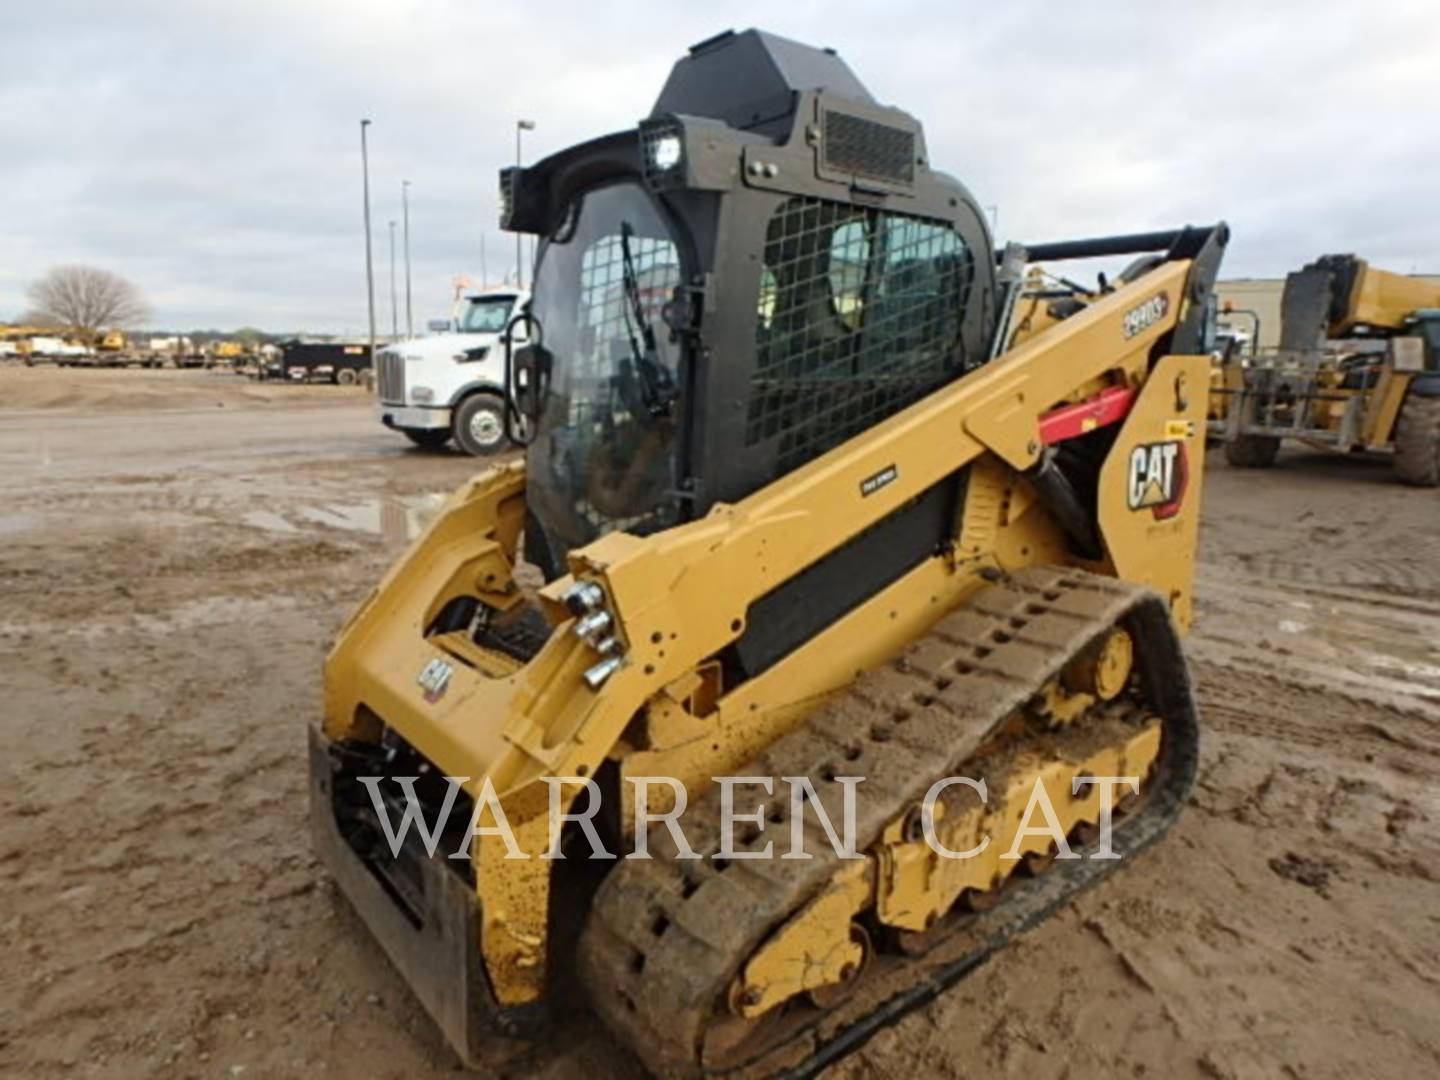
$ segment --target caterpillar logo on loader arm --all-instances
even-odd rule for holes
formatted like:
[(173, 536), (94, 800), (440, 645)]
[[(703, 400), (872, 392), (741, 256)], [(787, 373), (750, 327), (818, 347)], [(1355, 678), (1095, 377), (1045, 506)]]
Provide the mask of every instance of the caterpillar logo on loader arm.
[(1128, 485), (1128, 505), (1132, 510), (1151, 509), (1156, 519), (1168, 518), (1177, 513), (1188, 481), (1188, 464), (1184, 441), (1168, 440), (1163, 442), (1137, 445), (1131, 452)]
[[(466, 1063), (491, 1068), (563, 1028), (577, 994), (654, 1073), (672, 1075), (812, 1075), (936, 993), (1159, 836), (1177, 816), (1196, 772), (1197, 715), (1180, 639), (1190, 620), (1201, 491), (1180, 486), (1203, 468), (1204, 393), (1211, 289), (1229, 232), (1223, 225), (996, 250), (979, 205), (962, 184), (932, 168), (920, 122), (877, 101), (835, 54), (752, 30), (707, 40), (678, 61), (647, 119), (502, 175), (504, 226), (540, 237), (525, 347), (510, 349), (509, 431), (527, 453), (466, 483), (344, 627), (326, 663), (324, 721), (311, 732), (312, 818), (316, 847), (345, 894)], [(1147, 256), (1111, 286), (1036, 291), (1027, 265), (1124, 253)], [(1073, 858), (1015, 826), (1037, 789), (1048, 792)], [(429, 822), (450, 809), (438, 847), (386, 841), (410, 794)], [(851, 796), (850, 858), (823, 842), (788, 860), (792, 837), (815, 839), (817, 801), (836, 824)], [(1094, 858), (1110, 812), (1091, 776), (1134, 777), (1139, 792), (1116, 808), (1111, 858)], [(952, 776), (987, 782), (988, 800), (957, 782), (925, 813), (927, 791)], [(926, 835), (954, 851), (983, 848), (976, 859), (936, 858)], [(522, 586), (521, 561), (539, 568), (544, 587)], [(747, 817), (725, 829), (727, 790)], [(552, 813), (570, 815), (551, 859)], [(739, 793), (715, 778), (763, 777)]]

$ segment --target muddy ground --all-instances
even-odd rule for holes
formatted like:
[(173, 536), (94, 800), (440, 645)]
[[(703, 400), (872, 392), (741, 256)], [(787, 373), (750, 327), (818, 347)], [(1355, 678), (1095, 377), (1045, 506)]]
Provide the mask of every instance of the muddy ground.
[[(320, 709), (320, 662), (334, 631), (441, 494), (476, 469), (470, 458), (416, 450), (375, 425), (362, 391), (254, 386), (232, 376), (200, 372), (70, 371), (0, 368), (0, 736), (0, 1074), (21, 1076), (451, 1076), (457, 1064), (310, 856), (306, 829), (304, 727)], [(832, 1077), (946, 1076), (1413, 1077), (1440, 1073), (1440, 494), (1397, 487), (1385, 463), (1291, 451), (1273, 473), (1242, 473), (1214, 461), (1207, 471), (1198, 622), (1190, 643), (1205, 722), (1203, 773), (1190, 810), (1166, 840), (948, 993), (830, 1071)], [(634, 1067), (580, 1020), (527, 1070), (546, 1077), (629, 1075)]]

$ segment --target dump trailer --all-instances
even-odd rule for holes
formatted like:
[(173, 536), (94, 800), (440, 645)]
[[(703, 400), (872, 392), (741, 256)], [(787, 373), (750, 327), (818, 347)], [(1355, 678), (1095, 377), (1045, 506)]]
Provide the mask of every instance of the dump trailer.
[(1397, 478), (1415, 486), (1440, 487), (1440, 284), (1378, 269), (1352, 255), (1327, 255), (1287, 276), (1282, 299), (1279, 349), (1229, 355), (1221, 367), (1214, 399), (1224, 404), (1212, 412), (1212, 429), (1224, 438), (1226, 459), (1235, 467), (1269, 467), (1275, 463), (1283, 440), (1290, 439), (1342, 452), (1369, 450), (1392, 452)]
[(278, 371), (279, 377), (298, 382), (328, 382), (340, 385), (354, 385), (360, 381), (363, 373), (371, 368), (368, 343), (354, 342), (313, 342), (295, 339), (282, 343)]
[[(527, 453), (467, 482), (343, 627), (325, 665), (324, 716), (309, 735), (313, 842), (335, 881), (464, 1061), (493, 1070), (534, 1040), (562, 1039), (580, 1000), (655, 1074), (809, 1076), (935, 995), (1156, 839), (1177, 818), (1195, 775), (1199, 723), (1181, 638), (1192, 617), (1214, 280), (1228, 235), (1224, 225), (996, 250), (980, 206), (963, 185), (932, 167), (919, 120), (877, 102), (835, 53), (750, 30), (700, 43), (675, 65), (648, 119), (502, 175), (502, 225), (541, 238), (524, 348), (511, 341), (507, 424)], [(1010, 331), (1029, 263), (1148, 252), (1125, 280), (1044, 300), (1023, 333)], [(1033, 799), (1053, 803), (1053, 829), (1041, 836), (1021, 828)], [(436, 844), (397, 824), (406, 810), (424, 819)], [(1099, 776), (1134, 781), (1113, 808)]]

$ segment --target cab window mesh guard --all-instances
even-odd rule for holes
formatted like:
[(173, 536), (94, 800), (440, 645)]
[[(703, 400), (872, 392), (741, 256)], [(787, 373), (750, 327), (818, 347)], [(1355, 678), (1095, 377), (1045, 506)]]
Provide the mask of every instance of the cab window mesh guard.
[(747, 415), (746, 445), (776, 440), (776, 469), (782, 473), (799, 466), (911, 404), (968, 369), (960, 332), (974, 273), (973, 257), (958, 234), (945, 222), (799, 196), (783, 203), (768, 226), (758, 310), (757, 348)]

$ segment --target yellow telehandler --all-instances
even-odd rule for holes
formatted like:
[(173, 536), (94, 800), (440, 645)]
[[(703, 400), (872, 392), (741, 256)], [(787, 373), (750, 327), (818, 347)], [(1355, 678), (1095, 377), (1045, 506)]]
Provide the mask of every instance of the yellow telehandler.
[(1440, 283), (1381, 270), (1352, 255), (1326, 255), (1287, 276), (1282, 298), (1280, 347), (1274, 351), (1234, 350), (1218, 368), (1211, 429), (1223, 438), (1226, 461), (1240, 468), (1262, 468), (1274, 465), (1284, 439), (1338, 451), (1391, 451), (1397, 478), (1413, 486), (1440, 487)]

